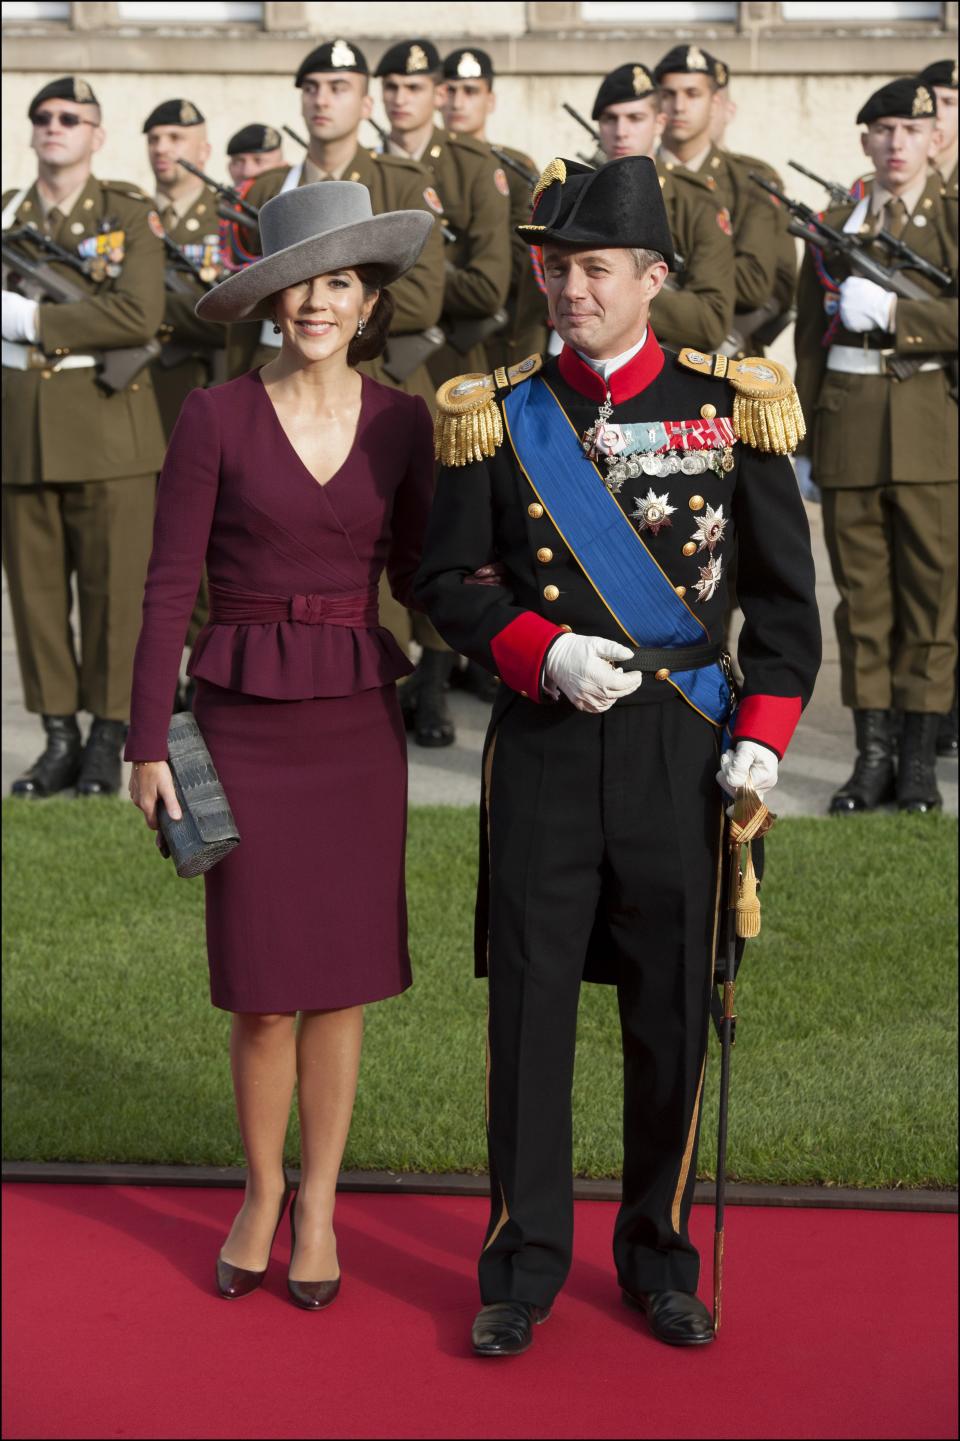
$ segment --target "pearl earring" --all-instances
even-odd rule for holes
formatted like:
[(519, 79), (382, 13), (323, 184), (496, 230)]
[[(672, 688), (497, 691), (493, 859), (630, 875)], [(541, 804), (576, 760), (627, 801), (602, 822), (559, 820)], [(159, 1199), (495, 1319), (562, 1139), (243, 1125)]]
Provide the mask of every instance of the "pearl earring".
[(366, 323), (365, 319), (361, 318), (358, 324), (356, 335), (361, 336), (365, 327)]

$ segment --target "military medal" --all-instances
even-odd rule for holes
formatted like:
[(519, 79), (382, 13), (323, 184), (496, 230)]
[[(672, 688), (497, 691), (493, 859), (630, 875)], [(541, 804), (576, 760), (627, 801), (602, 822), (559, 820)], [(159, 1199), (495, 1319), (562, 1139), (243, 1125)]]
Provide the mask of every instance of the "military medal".
[(698, 551), (708, 550), (712, 556), (714, 549), (722, 540), (728, 522), (723, 513), (723, 505), (719, 506), (715, 511), (712, 506), (707, 505), (705, 511), (696, 520), (696, 529), (690, 539), (698, 542)]
[(713, 598), (721, 578), (722, 558), (718, 556), (711, 556), (706, 566), (699, 568), (700, 578), (695, 586), (699, 602), (704, 602)]
[(640, 533), (648, 529), (653, 535), (657, 535), (661, 529), (672, 525), (670, 517), (677, 509), (668, 503), (669, 498), (668, 493), (658, 496), (651, 487), (645, 498), (635, 497), (637, 508), (631, 515), (631, 519), (637, 520), (637, 528)]

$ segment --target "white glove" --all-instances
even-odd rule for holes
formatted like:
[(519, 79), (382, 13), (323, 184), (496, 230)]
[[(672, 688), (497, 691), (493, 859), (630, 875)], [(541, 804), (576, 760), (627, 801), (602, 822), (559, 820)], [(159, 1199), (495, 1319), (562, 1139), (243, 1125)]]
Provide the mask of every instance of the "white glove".
[(616, 700), (637, 690), (642, 682), (642, 671), (626, 673), (607, 663), (632, 659), (633, 652), (625, 646), (600, 637), (562, 634), (553, 642), (548, 652), (544, 668), (544, 688), (556, 700), (561, 692), (579, 710), (593, 715), (609, 710)]
[(738, 788), (749, 784), (762, 799), (778, 782), (778, 757), (773, 751), (766, 747), (750, 741), (739, 741), (735, 747), (723, 753), (716, 778), (721, 787), (734, 797)]
[(799, 490), (803, 499), (816, 503), (820, 503), (822, 498), (819, 487), (814, 483), (812, 473), (812, 460), (809, 456), (794, 457), (795, 472)]
[(860, 333), (875, 329), (892, 330), (894, 322), (893, 313), (896, 296), (873, 282), (862, 277), (851, 276), (840, 285), (840, 313), (842, 322), (846, 329)]
[(2, 337), (9, 341), (36, 343), (38, 336), (38, 326), (37, 321), (38, 303), (17, 293), (5, 290), (2, 293)]

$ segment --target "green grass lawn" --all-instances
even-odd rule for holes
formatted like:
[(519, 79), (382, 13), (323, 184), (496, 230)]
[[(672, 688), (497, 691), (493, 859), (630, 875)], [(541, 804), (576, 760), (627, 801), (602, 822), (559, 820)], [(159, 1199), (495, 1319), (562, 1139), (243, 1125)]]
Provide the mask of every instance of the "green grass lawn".
[[(749, 947), (738, 987), (739, 1036), (734, 1055), (729, 1171), (742, 1180), (872, 1186), (956, 1185), (956, 821), (879, 816), (847, 821), (784, 820), (768, 841), (763, 934)], [(40, 804), (4, 802), (5, 1158), (218, 1164), (241, 1164), (227, 1061), (228, 1017), (209, 1005), (204, 947), (202, 881), (181, 881), (156, 852), (134, 808), (114, 802), (56, 800)], [(477, 812), (433, 807), (411, 816), (408, 879), (415, 986), (404, 996), (370, 1008), (359, 1096), (345, 1166), (362, 1169), (483, 1171), (484, 983), (473, 980), (471, 943)], [(588, 1176), (616, 1176), (620, 1165), (621, 1087), (615, 994), (608, 987), (585, 987), (581, 1008), (575, 1115), (577, 1171)], [(711, 1174), (718, 1065), (710, 1065), (700, 1174)], [(292, 1118), (287, 1157), (296, 1163), (299, 1138)]]

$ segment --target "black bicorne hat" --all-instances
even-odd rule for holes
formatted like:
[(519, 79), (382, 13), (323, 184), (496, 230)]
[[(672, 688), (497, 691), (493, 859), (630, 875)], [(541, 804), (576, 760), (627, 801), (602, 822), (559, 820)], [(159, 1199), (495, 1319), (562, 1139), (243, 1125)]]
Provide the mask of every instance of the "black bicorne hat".
[(421, 38), (398, 42), (383, 55), (376, 69), (376, 77), (382, 77), (392, 74), (411, 75), (436, 73), (442, 68), (440, 55), (435, 46), (428, 40)]
[(354, 44), (343, 39), (324, 43), (309, 53), (300, 64), (294, 82), (296, 87), (302, 88), (305, 77), (310, 74), (331, 72), (354, 73), (369, 75), (368, 63), (362, 51)]
[(900, 77), (877, 90), (862, 107), (856, 116), (856, 123), (868, 125), (881, 118), (901, 118), (910, 119), (935, 118), (937, 111), (935, 95), (932, 88), (917, 77)]
[(657, 84), (661, 83), (664, 75), (671, 73), (698, 73), (707, 74), (719, 88), (725, 88), (729, 84), (730, 73), (727, 65), (706, 51), (695, 45), (679, 45), (667, 52), (657, 64), (654, 74)]
[(243, 154), (255, 154), (267, 152), (277, 149), (282, 145), (282, 137), (274, 127), (260, 124), (249, 124), (234, 134), (229, 140), (226, 151), (228, 157)]
[(465, 47), (452, 52), (443, 59), (442, 72), (444, 80), (451, 80), (481, 78), (491, 83), (494, 76), (493, 63), (488, 53), (474, 47)]
[(555, 159), (547, 165), (533, 193), (533, 209), (530, 222), (516, 227), (518, 234), (530, 244), (541, 245), (548, 240), (579, 247), (650, 249), (661, 253), (671, 270), (675, 265), (674, 248), (655, 162), (647, 156), (629, 156), (610, 161), (598, 170), (574, 161)]
[(599, 87), (592, 111), (592, 119), (597, 120), (607, 106), (637, 99), (645, 98), (657, 93), (658, 88), (653, 76), (647, 67), (639, 63), (625, 63), (608, 74)]
[(146, 134), (156, 126), (174, 126), (187, 128), (204, 123), (204, 117), (196, 106), (187, 99), (179, 98), (162, 102), (152, 111), (143, 124), (142, 133)]
[(50, 82), (39, 90), (30, 103), (27, 116), (32, 119), (35, 112), (45, 101), (53, 99), (65, 99), (81, 104), (100, 105), (88, 81), (80, 77), (66, 76)]
[(916, 78), (928, 87), (937, 86), (944, 88), (958, 89), (958, 63), (956, 59), (946, 59), (931, 63), (918, 73)]

